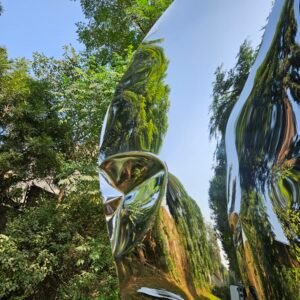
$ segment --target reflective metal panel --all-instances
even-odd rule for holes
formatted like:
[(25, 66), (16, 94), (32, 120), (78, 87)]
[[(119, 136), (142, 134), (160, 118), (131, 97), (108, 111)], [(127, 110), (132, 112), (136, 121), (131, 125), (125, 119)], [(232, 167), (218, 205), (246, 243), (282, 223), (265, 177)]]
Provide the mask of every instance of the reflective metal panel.
[[(168, 10), (152, 29), (138, 49), (128, 70), (119, 84), (107, 114), (105, 127), (102, 133), (100, 152), (100, 180), (112, 249), (118, 271), (122, 298), (129, 299), (229, 299), (231, 283), (236, 285), (242, 299), (299, 299), (299, 220), (298, 123), (300, 52), (298, 42), (299, 0), (280, 0), (275, 3), (262, 39), (260, 30), (265, 24), (271, 8), (269, 1), (255, 0), (202, 1), (189, 0), (174, 2)], [(260, 46), (257, 54), (245, 41), (246, 37), (251, 40), (253, 47)], [(248, 73), (255, 57), (255, 63)], [(232, 69), (227, 74), (224, 69)]]
[(260, 299), (299, 299), (299, 268), (300, 256), (299, 247), (300, 237), (299, 184), (300, 150), (298, 126), (300, 93), (300, 81), (299, 72), (300, 62), (299, 27), (300, 23), (299, 12), (299, 0), (289, 1), (276, 1), (269, 20), (259, 52), (244, 88), (232, 111), (227, 125), (226, 136), (226, 142), (229, 216), (236, 246), (239, 254), (239, 263), (243, 273), (244, 280), (255, 287)]

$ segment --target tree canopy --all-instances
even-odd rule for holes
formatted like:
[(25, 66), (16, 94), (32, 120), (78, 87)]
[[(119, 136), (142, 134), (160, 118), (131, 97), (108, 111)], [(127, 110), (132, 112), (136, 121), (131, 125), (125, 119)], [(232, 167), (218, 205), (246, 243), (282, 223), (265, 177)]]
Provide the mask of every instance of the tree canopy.
[[(49, 299), (75, 297), (107, 297), (118, 300), (118, 288), (116, 275), (113, 265), (105, 221), (103, 217), (103, 206), (99, 196), (97, 165), (99, 135), (105, 112), (112, 96), (116, 85), (128, 62), (115, 55), (114, 67), (98, 66), (91, 56), (87, 59), (71, 50), (67, 51), (63, 60), (55, 60), (36, 53), (32, 63), (22, 59), (8, 60), (6, 51), (3, 47), (0, 52), (0, 104), (1, 108), (0, 129), (0, 183), (0, 250), (1, 254), (0, 265), (0, 298), (23, 299), (28, 297)], [(57, 194), (32, 185), (33, 180), (51, 181), (58, 190)], [(26, 192), (26, 203), (21, 196)]]
[[(116, 87), (132, 59), (133, 52), (148, 30), (169, 4), (170, 1), (81, 1), (81, 5), (88, 24), (78, 24), (79, 39), (86, 44), (86, 50), (79, 54), (71, 47), (66, 47), (64, 56), (59, 60), (34, 52), (32, 61), (21, 59), (8, 59), (8, 53), (4, 47), (0, 48), (0, 252), (0, 299), (119, 299), (118, 282), (111, 254), (106, 225), (103, 216), (103, 206), (99, 193), (97, 162), (100, 132), (105, 114), (115, 92)], [(48, 189), (43, 188), (44, 184), (48, 184)], [(0, 2), (0, 15), (3, 8)]]
[(105, 62), (110, 62), (113, 52), (123, 56), (130, 45), (135, 50), (153, 25), (160, 16), (174, 0), (154, 0), (150, 1), (144, 0), (80, 0), (81, 6), (87, 22), (81, 22), (77, 23), (78, 29), (79, 40), (84, 43), (89, 53), (95, 53)]

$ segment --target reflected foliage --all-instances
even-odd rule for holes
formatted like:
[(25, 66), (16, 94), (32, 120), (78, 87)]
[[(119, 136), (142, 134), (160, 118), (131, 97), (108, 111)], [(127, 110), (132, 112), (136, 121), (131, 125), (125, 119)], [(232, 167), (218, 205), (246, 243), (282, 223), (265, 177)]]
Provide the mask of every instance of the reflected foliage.
[(196, 288), (206, 288), (213, 284), (212, 276), (216, 276), (223, 281), (225, 280), (225, 269), (221, 262), (220, 251), (217, 242), (215, 232), (210, 225), (205, 224), (201, 211), (197, 203), (188, 195), (180, 181), (173, 175), (169, 173), (169, 182), (167, 194), (167, 201), (170, 211), (170, 212), (174, 219), (183, 242), (187, 258), (188, 268), (191, 272), (191, 276), (190, 280), (193, 281)]
[[(231, 135), (231, 143), (235, 141), (238, 160), (230, 163), (238, 164), (239, 176), (239, 182), (234, 174), (229, 173), (229, 189), (233, 191), (229, 198), (230, 216), (231, 224), (234, 234), (235, 243), (238, 249), (239, 262), (245, 276), (244, 280), (255, 287), (260, 299), (299, 299), (299, 265), (300, 261), (299, 250), (299, 182), (298, 178), (299, 162), (298, 122), (299, 116), (299, 91), (300, 85), (299, 76), (300, 48), (297, 36), (300, 19), (296, 18), (299, 11), (299, 1), (284, 1), (281, 14), (277, 23), (275, 35), (263, 60), (255, 74), (252, 88), (243, 105), (235, 120), (236, 124), (233, 134), (230, 127), (226, 128)], [(243, 101), (242, 96), (238, 101)]]
[(255, 52), (251, 47), (249, 42), (245, 41), (241, 46), (237, 58), (236, 66), (228, 71), (223, 70), (222, 66), (218, 67), (215, 73), (215, 81), (213, 84), (213, 101), (211, 106), (210, 131), (210, 136), (216, 138), (218, 142), (215, 152), (215, 156), (214, 177), (210, 180), (209, 197), (209, 203), (215, 223), (215, 227), (217, 231), (228, 260), (230, 269), (234, 274), (235, 280), (240, 280), (240, 273), (237, 260), (236, 253), (230, 228), (227, 216), (228, 206), (226, 196), (226, 172), (227, 168), (225, 148), (225, 135), (226, 125), (234, 105), (237, 101), (246, 81), (250, 68), (253, 63), (255, 56)]
[(210, 290), (217, 284), (223, 286), (227, 281), (228, 273), (222, 264), (214, 228), (205, 224), (199, 207), (175, 176), (167, 172), (166, 166), (153, 154), (158, 154), (168, 127), (169, 87), (164, 81), (167, 74), (168, 61), (161, 46), (161, 40), (143, 43), (137, 51), (129, 68), (117, 88), (115, 96), (109, 109), (103, 140), (100, 151), (100, 172), (111, 187), (109, 193), (103, 190), (106, 202), (108, 227), (111, 235), (111, 242), (120, 280), (122, 299), (143, 299), (147, 293), (160, 293), (162, 289), (185, 299), (200, 299), (203, 293), (210, 295)]
[(158, 153), (168, 126), (167, 114), (169, 107), (169, 86), (164, 82), (168, 65), (168, 61), (164, 54), (163, 48), (156, 45), (154, 41), (142, 44), (135, 55), (132, 63), (118, 86), (114, 99), (110, 107), (104, 140), (100, 150), (101, 156), (106, 157), (115, 153), (136, 150), (150, 151), (154, 153)]
[[(221, 262), (220, 252), (215, 232), (213, 228), (205, 223), (199, 207), (195, 201), (189, 196), (184, 188), (177, 178), (169, 173), (166, 197), (166, 202), (159, 207), (159, 211), (152, 213), (155, 221), (138, 244), (126, 255), (116, 259), (121, 286), (121, 291), (123, 299), (145, 299), (138, 293), (143, 293), (139, 290), (148, 290), (150, 287), (154, 292), (163, 289), (175, 294), (186, 299), (201, 299), (204, 294), (210, 295), (209, 291), (218, 283), (222, 286), (227, 283), (228, 274)], [(142, 226), (146, 226), (145, 222), (141, 222)], [(143, 212), (140, 206), (138, 212)]]
[[(282, 11), (275, 24), (271, 24), (267, 29), (276, 25), (275, 35), (261, 61), (264, 42), (257, 54), (246, 41), (240, 47), (235, 67), (227, 72), (220, 67), (216, 70), (211, 111), (210, 134), (217, 139), (216, 160), (213, 177), (210, 183), (209, 199), (216, 227), (205, 224), (200, 209), (177, 178), (169, 172), (159, 158), (152, 154), (150, 159), (140, 159), (152, 153), (158, 154), (168, 128), (169, 88), (165, 82), (168, 61), (158, 41), (146, 42), (142, 44), (120, 84), (108, 112), (105, 132), (100, 152), (101, 170), (107, 181), (116, 192), (116, 197), (107, 197), (107, 217), (113, 251), (119, 275), (123, 299), (144, 299), (145, 291), (160, 294), (162, 289), (184, 299), (201, 299), (205, 294), (214, 291), (223, 297), (228, 297), (228, 290), (223, 288), (228, 282), (228, 273), (222, 264), (217, 239), (220, 239), (229, 262), (231, 280), (246, 287), (249, 298), (268, 299), (299, 299), (299, 181), (299, 139), (298, 135), (299, 95), (299, 46), (297, 41), (299, 1), (283, 1)], [(250, 69), (255, 59), (261, 63), (256, 71), (256, 64)], [(232, 159), (234, 153), (229, 150), (236, 149), (236, 160)]]

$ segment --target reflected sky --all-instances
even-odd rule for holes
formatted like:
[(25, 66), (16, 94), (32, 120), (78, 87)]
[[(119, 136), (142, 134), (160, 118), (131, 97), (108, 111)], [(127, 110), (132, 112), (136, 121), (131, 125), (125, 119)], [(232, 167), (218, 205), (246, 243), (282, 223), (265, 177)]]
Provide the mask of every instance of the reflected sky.
[(199, 205), (206, 220), (210, 220), (210, 214), (208, 204), (208, 196), (209, 180), (212, 176), (213, 155), (215, 148), (215, 141), (209, 142), (209, 106), (212, 100), (212, 83), (214, 79), (214, 73), (218, 65), (223, 64), (225, 69), (233, 67), (235, 63), (235, 59), (240, 46), (245, 39), (249, 39), (255, 48), (260, 43), (264, 27), (272, 5), (271, 1), (263, 0), (247, 0), (241, 1), (235, 0), (221, 1), (213, 0), (207, 1), (193, 0), (179, 1), (174, 2), (170, 8), (150, 31), (145, 40), (153, 40), (164, 38), (162, 45), (169, 60), (168, 76), (165, 81), (171, 88), (170, 99), (172, 103), (168, 116), (170, 125), (165, 138), (160, 157), (167, 162), (169, 171), (179, 177), (192, 198), (196, 200)]

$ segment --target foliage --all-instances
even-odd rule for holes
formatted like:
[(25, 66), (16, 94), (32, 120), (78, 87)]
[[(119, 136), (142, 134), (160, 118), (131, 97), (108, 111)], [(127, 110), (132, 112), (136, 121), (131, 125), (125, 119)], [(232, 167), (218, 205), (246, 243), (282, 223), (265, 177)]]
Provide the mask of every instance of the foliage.
[[(168, 65), (168, 61), (162, 48), (156, 45), (155, 41), (142, 44), (137, 51), (129, 68), (118, 86), (111, 106), (107, 124), (105, 138), (102, 147), (102, 151), (107, 155), (113, 154), (120, 150), (127, 151), (141, 149), (155, 153), (158, 153), (168, 126), (168, 121), (167, 114), (169, 107), (169, 87), (165, 82), (166, 73)], [(118, 111), (116, 116), (111, 113)]]
[(209, 195), (209, 203), (215, 222), (216, 229), (229, 262), (230, 269), (235, 272), (237, 279), (240, 277), (239, 270), (232, 237), (230, 230), (227, 213), (228, 211), (226, 195), (226, 176), (227, 166), (225, 148), (225, 132), (227, 123), (231, 112), (243, 88), (255, 56), (255, 52), (251, 47), (249, 41), (244, 41), (239, 50), (235, 67), (227, 71), (222, 69), (222, 65), (218, 67), (215, 73), (215, 81), (213, 84), (213, 99), (211, 107), (210, 130), (210, 136), (218, 138), (218, 144), (215, 152), (216, 164), (214, 168), (214, 177), (210, 180)]
[(48, 82), (34, 79), (29, 73), (29, 63), (23, 59), (19, 59), (12, 61), (8, 60), (6, 50), (1, 47), (0, 52), (0, 163), (0, 204), (6, 202), (10, 202), (10, 187), (19, 182), (41, 177), (52, 176), (60, 171), (62, 167), (62, 162), (69, 149), (69, 143), (70, 137), (68, 127), (63, 125), (58, 112), (54, 109), (58, 102), (52, 96), (50, 91)]
[(64, 200), (64, 204), (57, 206), (54, 200), (41, 199), (37, 207), (27, 209), (16, 217), (12, 218), (8, 223), (5, 232), (0, 237), (0, 290), (0, 298), (6, 297), (10, 299), (25, 299), (30, 296), (34, 299), (118, 299), (118, 285), (112, 260), (110, 246), (108, 241), (106, 225), (104, 220), (102, 203), (97, 195), (91, 195), (90, 191), (94, 188), (90, 183), (80, 185), (81, 192), (70, 193)]
[[(249, 243), (249, 249), (254, 255), (255, 265), (264, 295), (280, 299), (299, 299), (300, 295), (299, 291), (288, 277), (299, 267), (299, 212), (299, 133), (296, 125), (297, 115), (295, 108), (299, 104), (300, 88), (298, 73), (299, 68), (300, 48), (297, 42), (297, 23), (293, 3), (288, 1), (284, 4), (282, 13), (277, 25), (276, 32), (264, 59), (256, 73), (252, 90), (236, 121), (236, 142), (241, 182), (242, 196), (240, 219), (241, 226)], [(275, 226), (281, 226), (286, 240), (281, 240)], [(270, 216), (267, 207), (269, 201), (276, 216)], [(274, 115), (275, 109), (279, 114)]]
[[(236, 225), (232, 226), (239, 265), (242, 271), (244, 284), (254, 286), (259, 298), (266, 299), (299, 299), (299, 286), (298, 282), (299, 270), (299, 175), (298, 167), (299, 161), (299, 142), (294, 105), (299, 105), (299, 46), (296, 41), (297, 27), (293, 3), (286, 1), (283, 7), (283, 11), (279, 20), (273, 40), (255, 76), (252, 89), (244, 103), (240, 113), (236, 117), (232, 140), (235, 144), (238, 156), (234, 163), (239, 171), (239, 178), (241, 195), (232, 197), (232, 212), (238, 205)], [(236, 100), (235, 91), (240, 95), (241, 89), (233, 88), (235, 82), (240, 82), (242, 87), (249, 72), (248, 58), (254, 57), (250, 50), (239, 62), (243, 72), (229, 75), (227, 81), (224, 73), (217, 70), (217, 75), (214, 87), (214, 100), (212, 108), (213, 115), (211, 119), (211, 135), (215, 135), (220, 139), (216, 153), (217, 163), (214, 177), (211, 182), (210, 195), (210, 204), (215, 216), (217, 228), (226, 236), (227, 232), (222, 226), (228, 210), (226, 200), (226, 160), (224, 155), (225, 145), (224, 136), (228, 117)], [(277, 227), (281, 227), (288, 242), (283, 239)], [(222, 236), (224, 248), (228, 254), (232, 253), (232, 247), (226, 250), (224, 240)], [(223, 187), (221, 193), (215, 191), (219, 186)], [(224, 167), (222, 171), (221, 161)], [(237, 179), (231, 178), (233, 182)]]
[(181, 244), (183, 245), (187, 258), (188, 265), (187, 267), (193, 275), (191, 279), (196, 289), (199, 288), (204, 289), (209, 288), (212, 283), (210, 278), (214, 275), (218, 276), (224, 283), (224, 268), (221, 262), (220, 251), (216, 239), (215, 232), (210, 225), (205, 224), (201, 211), (195, 200), (189, 196), (180, 182), (175, 176), (169, 173), (169, 182), (167, 194), (167, 201), (171, 213), (177, 226), (180, 236)]
[(235, 67), (227, 71), (223, 69), (222, 65), (217, 68), (215, 72), (215, 80), (213, 84), (213, 100), (211, 105), (210, 132), (211, 137), (218, 137), (223, 138), (225, 135), (226, 125), (234, 105), (237, 101), (249, 74), (250, 68), (253, 64), (256, 53), (252, 48), (249, 41), (245, 40), (240, 47), (237, 57), (237, 61)]
[(126, 52), (126, 56), (124, 59), (114, 53), (111, 66), (105, 66), (98, 64), (93, 56), (87, 58), (83, 55), (77, 54), (74, 49), (67, 49), (62, 60), (58, 60), (46, 57), (37, 53), (34, 55), (33, 68), (33, 72), (38, 79), (48, 82), (52, 95), (57, 101), (55, 108), (59, 113), (61, 121), (67, 126), (71, 128), (72, 147), (73, 152), (70, 156), (70, 164), (75, 163), (84, 158), (84, 165), (89, 160), (94, 166), (98, 153), (100, 130), (109, 104), (115, 92), (116, 86), (125, 71), (132, 56), (131, 47)]
[[(103, 209), (99, 194), (97, 174), (97, 163), (99, 137), (105, 113), (112, 98), (117, 85), (131, 61), (133, 51), (159, 16), (171, 2), (170, 0), (144, 1), (84, 1), (80, 2), (88, 21), (87, 25), (82, 23), (78, 25), (79, 38), (86, 44), (87, 52), (78, 55), (73, 48), (67, 48), (62, 59), (49, 58), (35, 52), (32, 63), (22, 59), (8, 60), (6, 49), (0, 48), (0, 215), (1, 220), (0, 245), (0, 298), (13, 299), (118, 299), (118, 285), (103, 215)], [(14, 198), (16, 186), (22, 181), (50, 177), (60, 190), (59, 196), (55, 196), (44, 193), (38, 195), (34, 205), (19, 211)], [(0, 15), (3, 10), (0, 3)], [(98, 54), (93, 56), (91, 52)]]
[(150, 1), (144, 0), (80, 0), (80, 1), (87, 23), (82, 22), (78, 23), (78, 32), (80, 40), (84, 43), (89, 53), (97, 53), (104, 63), (111, 61), (113, 53), (117, 53), (121, 55), (125, 55), (125, 51), (131, 44), (135, 50), (155, 22), (171, 3), (173, 0), (154, 0)]
[[(1, 246), (0, 282), (5, 282), (0, 288), (0, 297), (7, 297), (24, 299), (28, 297), (40, 298), (79, 299), (83, 297), (99, 299), (117, 299), (117, 280), (112, 261), (111, 252), (99, 194), (96, 163), (100, 131), (106, 110), (118, 81), (122, 75), (128, 62), (117, 55), (114, 56), (114, 65), (109, 67), (96, 64), (93, 56), (86, 59), (72, 50), (67, 50), (63, 60), (57, 60), (35, 53), (31, 70), (29, 62), (22, 60), (8, 61), (5, 48), (0, 50), (0, 90), (1, 120), (0, 167), (2, 179), (0, 183), (2, 204), (15, 206), (12, 189), (18, 182), (37, 178), (52, 177), (63, 193), (57, 199), (44, 194), (45, 199), (36, 202), (35, 206), (27, 209), (9, 221), (1, 238)], [(126, 60), (130, 60), (131, 54), (129, 49)]]

